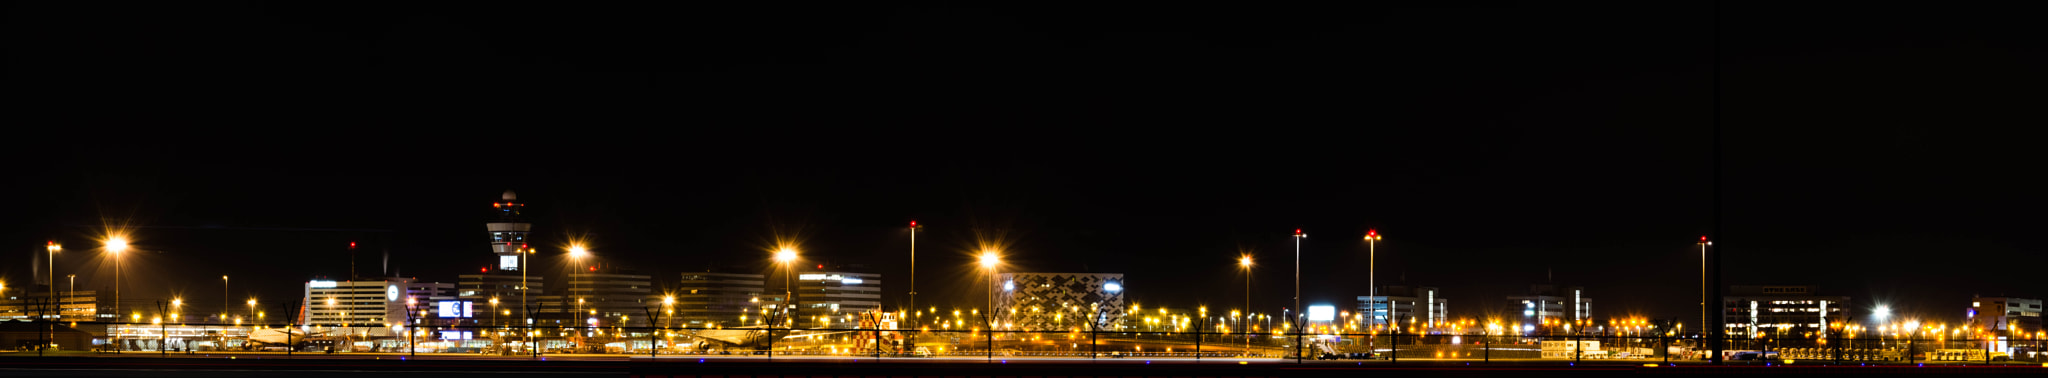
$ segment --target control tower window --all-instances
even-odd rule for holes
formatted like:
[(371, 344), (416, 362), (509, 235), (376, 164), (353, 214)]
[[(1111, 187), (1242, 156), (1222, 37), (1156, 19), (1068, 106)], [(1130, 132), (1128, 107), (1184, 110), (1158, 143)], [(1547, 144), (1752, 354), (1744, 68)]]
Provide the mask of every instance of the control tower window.
[(505, 237), (504, 233), (500, 232), (493, 232), (492, 235), (494, 243), (499, 242), (505, 242)]
[(513, 233), (511, 236), (513, 242), (525, 242), (525, 233)]

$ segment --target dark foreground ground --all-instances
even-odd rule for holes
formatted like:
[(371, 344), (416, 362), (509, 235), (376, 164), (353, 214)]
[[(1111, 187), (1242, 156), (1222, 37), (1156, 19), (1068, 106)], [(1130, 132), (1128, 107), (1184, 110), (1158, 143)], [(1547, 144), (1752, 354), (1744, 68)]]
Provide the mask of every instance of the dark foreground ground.
[(1067, 360), (1018, 360), (990, 362), (946, 359), (914, 360), (792, 359), (772, 362), (747, 359), (573, 360), (413, 360), (164, 358), (22, 357), (0, 360), (0, 377), (283, 377), (306, 378), (345, 377), (467, 377), (471, 376), (544, 377), (571, 376), (706, 378), (1099, 378), (1111, 377), (1212, 378), (1312, 377), (1551, 377), (1769, 375), (1774, 376), (1908, 376), (1964, 375), (2048, 377), (2048, 367), (2040, 366), (1728, 366), (1724, 367), (1688, 365), (1647, 367), (1637, 364), (1536, 365), (1500, 363), (1484, 366), (1459, 362), (1421, 362), (1398, 365), (1329, 362), (1297, 364), (1274, 361), (1249, 361), (1133, 360), (1082, 362)]

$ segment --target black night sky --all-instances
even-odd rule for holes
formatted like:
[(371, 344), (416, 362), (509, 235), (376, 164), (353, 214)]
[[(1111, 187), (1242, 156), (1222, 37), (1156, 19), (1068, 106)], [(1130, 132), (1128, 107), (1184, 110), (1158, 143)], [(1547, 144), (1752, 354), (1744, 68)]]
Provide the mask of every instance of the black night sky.
[[(374, 276), (387, 249), (396, 273), (444, 283), (492, 262), (482, 224), (502, 190), (516, 190), (530, 208), (545, 256), (560, 256), (565, 237), (584, 234), (606, 262), (672, 281), (679, 272), (732, 267), (765, 272), (775, 235), (796, 235), (810, 263), (865, 264), (887, 276), (888, 304), (902, 300), (909, 249), (905, 223), (919, 220), (919, 301), (974, 306), (981, 298), (968, 253), (987, 238), (1007, 243), (1008, 271), (1126, 272), (1133, 298), (1146, 306), (1241, 308), (1240, 251), (1256, 254), (1254, 299), (1260, 312), (1290, 307), (1294, 228), (1309, 233), (1300, 253), (1304, 302), (1347, 306), (1367, 289), (1365, 230), (1379, 229), (1378, 283), (1443, 287), (1455, 317), (1481, 317), (1552, 273), (1557, 284), (1585, 286), (1599, 318), (1627, 315), (1689, 319), (1696, 312), (1698, 236), (1713, 233), (1716, 186), (1727, 284), (1816, 284), (1866, 310), (1874, 300), (1929, 317), (1958, 319), (1972, 294), (2044, 297), (2042, 230), (2041, 88), (2048, 88), (2039, 9), (1911, 7), (1730, 2), (1716, 11), (1712, 3), (1480, 4), (1434, 8), (1272, 8), (1210, 7), (957, 9), (781, 6), (752, 8), (606, 6), (564, 3), (142, 3), (15, 2), (9, 8), (7, 172), (3, 273), (10, 291), (29, 284), (46, 239), (65, 243), (56, 270), (78, 273), (80, 289), (111, 284), (112, 270), (92, 247), (103, 222), (132, 224), (139, 255), (124, 263), (125, 300), (178, 294), (202, 306), (218, 302), (224, 273), (236, 298), (288, 299), (308, 278), (347, 276), (347, 242), (360, 241), (359, 269)], [(1720, 60), (1720, 176), (1715, 182), (1716, 57)]]

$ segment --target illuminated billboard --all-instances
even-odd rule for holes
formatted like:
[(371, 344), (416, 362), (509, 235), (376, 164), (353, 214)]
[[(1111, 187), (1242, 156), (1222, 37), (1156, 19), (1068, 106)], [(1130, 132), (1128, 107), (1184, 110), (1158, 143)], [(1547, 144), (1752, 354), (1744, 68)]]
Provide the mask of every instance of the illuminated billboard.
[(1336, 311), (1334, 307), (1329, 305), (1316, 305), (1308, 307), (1308, 321), (1331, 321), (1335, 319)]
[(437, 303), (439, 318), (468, 318), (473, 317), (472, 308), (473, 310), (473, 302), (469, 301), (442, 301)]

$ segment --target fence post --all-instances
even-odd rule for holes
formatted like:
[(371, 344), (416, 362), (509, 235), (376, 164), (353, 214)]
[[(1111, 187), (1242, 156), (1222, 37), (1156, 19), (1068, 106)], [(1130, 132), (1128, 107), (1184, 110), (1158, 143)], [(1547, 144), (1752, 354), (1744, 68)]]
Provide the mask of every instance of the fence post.
[(996, 309), (992, 307), (988, 313), (985, 313), (986, 324), (990, 326), (990, 332), (986, 334), (987, 346), (985, 361), (988, 362), (993, 362), (993, 336), (996, 331), (996, 326), (992, 319)]
[(1490, 364), (1490, 352), (1493, 342), (1490, 335), (1482, 338), (1482, 342), (1484, 359), (1484, 363)]
[(658, 314), (651, 311), (651, 307), (643, 306), (643, 311), (647, 313), (649, 320), (650, 335), (649, 336), (650, 362), (659, 356), (657, 356), (657, 344), (659, 333), (659, 329), (655, 327), (659, 322)]
[(1392, 341), (1390, 345), (1390, 352), (1391, 364), (1397, 364), (1398, 362), (1399, 330), (1398, 329), (1391, 333), (1391, 337)]

